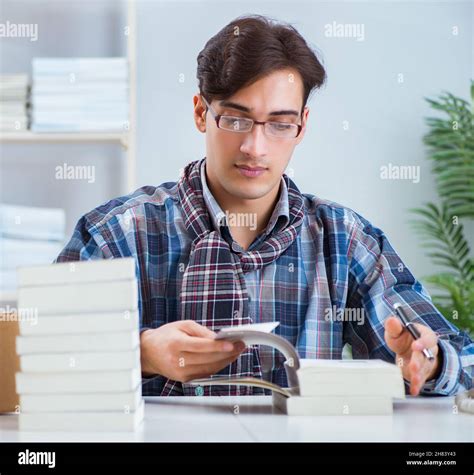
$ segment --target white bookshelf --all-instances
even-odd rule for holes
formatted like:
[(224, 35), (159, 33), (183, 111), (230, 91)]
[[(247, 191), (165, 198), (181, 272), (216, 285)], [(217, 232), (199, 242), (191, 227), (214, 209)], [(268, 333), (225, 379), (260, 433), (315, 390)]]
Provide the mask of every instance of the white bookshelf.
[(66, 133), (37, 133), (32, 131), (6, 132), (0, 132), (0, 144), (6, 143), (13, 144), (70, 144), (93, 143), (117, 144), (121, 146), (126, 156), (126, 183), (127, 189), (122, 191), (127, 194), (136, 188), (136, 7), (135, 0), (127, 0), (127, 25), (129, 29), (127, 37), (126, 53), (129, 69), (129, 122), (130, 126), (128, 132), (102, 132), (98, 133), (88, 132)]
[(128, 149), (128, 133), (49, 133), (37, 133), (30, 131), (23, 131), (21, 132), (16, 132), (0, 133), (0, 143), (79, 143), (119, 143), (124, 149)]
[[(126, 157), (126, 189), (122, 190), (124, 194), (132, 192), (136, 187), (136, 85), (136, 0), (126, 0), (128, 34), (126, 38), (126, 56), (129, 68), (129, 130), (122, 132), (99, 132), (55, 133), (38, 133), (30, 130), (15, 132), (0, 132), (0, 144), (67, 144), (109, 144), (113, 146), (120, 146)], [(15, 303), (17, 299), (17, 291), (4, 291), (0, 290), (0, 306), (6, 303)]]

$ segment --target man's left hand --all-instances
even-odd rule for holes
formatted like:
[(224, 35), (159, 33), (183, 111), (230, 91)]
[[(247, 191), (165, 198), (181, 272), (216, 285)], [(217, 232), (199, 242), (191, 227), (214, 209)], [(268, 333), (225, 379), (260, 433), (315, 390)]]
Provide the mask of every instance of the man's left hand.
[[(435, 379), (438, 375), (440, 368), (440, 356), (438, 344), (438, 337), (431, 328), (418, 324), (414, 324), (420, 334), (420, 339), (414, 340), (410, 333), (405, 329), (399, 319), (395, 316), (391, 316), (386, 320), (385, 327), (385, 340), (389, 348), (396, 353), (396, 363), (401, 366), (403, 377), (410, 382), (410, 394), (414, 396), (418, 395), (425, 382), (431, 379)], [(429, 348), (433, 354), (435, 358), (431, 361), (426, 358), (422, 352), (423, 348)]]

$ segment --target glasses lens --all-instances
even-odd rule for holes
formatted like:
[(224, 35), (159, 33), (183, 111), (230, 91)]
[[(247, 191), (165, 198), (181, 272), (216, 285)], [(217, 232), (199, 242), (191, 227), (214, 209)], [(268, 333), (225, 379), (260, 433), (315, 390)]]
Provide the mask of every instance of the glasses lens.
[(298, 131), (298, 126), (294, 124), (285, 123), (277, 122), (267, 122), (266, 125), (266, 130), (267, 134), (277, 137), (288, 138), (296, 138)]
[(250, 119), (242, 118), (230, 116), (220, 116), (219, 127), (225, 130), (237, 132), (247, 132), (252, 129), (253, 121)]

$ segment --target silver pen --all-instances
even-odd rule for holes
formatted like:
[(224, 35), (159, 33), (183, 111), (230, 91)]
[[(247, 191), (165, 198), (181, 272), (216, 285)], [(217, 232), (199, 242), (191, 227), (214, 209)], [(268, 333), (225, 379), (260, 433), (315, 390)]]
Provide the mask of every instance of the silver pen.
[[(419, 339), (421, 336), (418, 330), (414, 324), (411, 320), (407, 315), (404, 309), (400, 303), (395, 303), (394, 306), (395, 311), (397, 314), (403, 325), (415, 340)], [(423, 348), (422, 352), (427, 359), (431, 361), (434, 360), (434, 356), (429, 348)]]

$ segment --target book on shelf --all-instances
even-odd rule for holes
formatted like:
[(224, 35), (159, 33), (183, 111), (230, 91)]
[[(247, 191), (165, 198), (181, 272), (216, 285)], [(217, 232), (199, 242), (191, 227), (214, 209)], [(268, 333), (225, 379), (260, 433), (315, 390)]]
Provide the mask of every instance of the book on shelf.
[(0, 235), (7, 238), (9, 237), (50, 241), (56, 241), (63, 242), (65, 234), (65, 213), (63, 209), (53, 208), (37, 207), (0, 203)]
[(28, 76), (25, 74), (0, 74), (0, 132), (18, 132), (25, 131), (28, 127), (27, 103), (28, 101)]
[(33, 239), (21, 239), (10, 237), (4, 237), (0, 236), (0, 262), (3, 269), (15, 269), (21, 266), (38, 265), (50, 263), (58, 256), (63, 247), (63, 243), (59, 241), (53, 241)]
[(17, 268), (23, 266), (50, 264), (59, 254), (64, 244), (65, 232), (65, 214), (63, 209), (34, 207), (5, 204), (0, 204), (0, 292), (17, 291)]
[(129, 129), (129, 87), (128, 83), (129, 77), (127, 58), (34, 58), (32, 63), (33, 81), (31, 96), (32, 110), (31, 114), (32, 122), (31, 128), (35, 132), (102, 132), (106, 131), (123, 132)]

